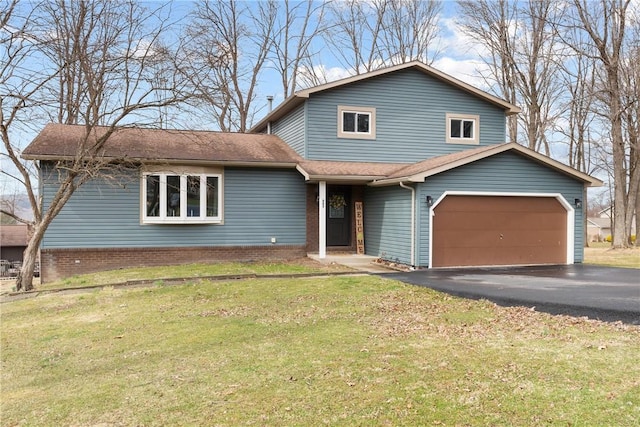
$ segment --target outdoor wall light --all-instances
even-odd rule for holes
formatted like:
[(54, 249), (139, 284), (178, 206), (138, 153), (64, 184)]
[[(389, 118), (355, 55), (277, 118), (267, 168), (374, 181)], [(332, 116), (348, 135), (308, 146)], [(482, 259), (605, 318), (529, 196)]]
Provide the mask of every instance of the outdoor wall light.
[(582, 200), (578, 198), (575, 198), (574, 203), (575, 207), (578, 208), (578, 209), (582, 207)]
[(433, 200), (432, 196), (428, 195), (426, 197), (426, 202), (428, 206), (432, 206), (433, 204)]

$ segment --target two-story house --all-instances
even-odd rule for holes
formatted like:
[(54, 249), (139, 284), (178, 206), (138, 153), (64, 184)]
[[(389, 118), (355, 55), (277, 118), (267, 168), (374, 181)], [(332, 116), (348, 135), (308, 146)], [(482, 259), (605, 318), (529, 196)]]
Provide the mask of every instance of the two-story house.
[[(580, 263), (583, 259), (583, 216), (586, 185), (602, 185), (600, 181), (519, 145), (505, 143), (506, 118), (519, 112), (519, 108), (417, 61), (371, 72), (298, 92), (283, 102), (251, 129), (250, 134), (121, 128), (106, 144), (105, 157), (126, 158), (137, 166), (122, 175), (117, 185), (98, 178), (78, 190), (49, 228), (42, 243), (42, 274), (44, 281), (81, 272), (128, 266), (210, 261), (290, 258), (316, 252), (322, 258), (328, 251), (359, 252), (418, 267), (476, 266)], [(40, 160), (45, 207), (55, 188), (55, 161), (71, 156), (85, 129), (78, 126), (48, 125), (22, 154), (25, 159)]]

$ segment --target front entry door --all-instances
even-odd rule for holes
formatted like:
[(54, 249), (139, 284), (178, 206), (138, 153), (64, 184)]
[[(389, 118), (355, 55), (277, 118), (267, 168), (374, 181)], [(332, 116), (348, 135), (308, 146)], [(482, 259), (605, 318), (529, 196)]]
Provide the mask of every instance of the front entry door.
[(327, 193), (327, 218), (326, 223), (327, 231), (326, 240), (327, 246), (351, 246), (351, 223), (350, 200), (350, 187), (329, 187)]

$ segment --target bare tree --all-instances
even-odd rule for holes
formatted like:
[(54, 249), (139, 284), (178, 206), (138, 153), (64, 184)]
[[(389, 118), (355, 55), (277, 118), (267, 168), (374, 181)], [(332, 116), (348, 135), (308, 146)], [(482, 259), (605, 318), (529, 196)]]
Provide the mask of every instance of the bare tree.
[(434, 42), (439, 32), (439, 15), (443, 4), (436, 0), (347, 0), (334, 2), (329, 5), (329, 25), (325, 35), (327, 44), (332, 47), (342, 66), (357, 74), (368, 72), (386, 66), (399, 64), (417, 60), (427, 63), (432, 63), (438, 53), (434, 46)]
[(255, 5), (229, 0), (200, 3), (194, 13), (186, 34), (188, 41), (185, 46), (181, 72), (190, 83), (196, 99), (200, 101), (199, 106), (208, 109), (221, 131), (246, 131), (250, 126), (253, 110), (253, 104), (260, 75), (273, 43), (273, 33), (277, 12), (277, 5), (272, 1)]
[(283, 95), (286, 98), (294, 93), (298, 86), (300, 73), (314, 68), (313, 59), (315, 53), (311, 47), (314, 40), (325, 31), (324, 17), (325, 13), (325, 2), (318, 3), (313, 0), (307, 0), (293, 5), (289, 0), (284, 0), (280, 7), (273, 33), (272, 48), (273, 52), (270, 56), (271, 62), (281, 78)]
[[(147, 11), (132, 0), (74, 1), (56, 0), (56, 2), (26, 3), (22, 9), (16, 1), (7, 5), (2, 44), (4, 61), (0, 81), (0, 132), (7, 156), (17, 171), (14, 177), (23, 185), (30, 201), (34, 216), (34, 221), (21, 220), (29, 225), (32, 236), (25, 251), (23, 265), (17, 279), (17, 289), (30, 290), (38, 249), (46, 230), (76, 190), (89, 180), (110, 175), (123, 163), (102, 157), (102, 147), (125, 119), (135, 119), (139, 124), (149, 120), (147, 112), (156, 110), (159, 106), (176, 104), (186, 98), (176, 79), (165, 87), (154, 86), (156, 68), (151, 65), (166, 48), (161, 46), (160, 36), (166, 29), (167, 22), (162, 9)], [(60, 122), (82, 124), (85, 128), (84, 139), (66, 160), (47, 163), (45, 168), (58, 178), (57, 189), (43, 209), (28, 163), (20, 160), (21, 136), (26, 126), (38, 117)], [(97, 135), (96, 130), (101, 124), (107, 130)]]
[(486, 53), (484, 61), (489, 71), (485, 79), (496, 91), (499, 96), (522, 107), (523, 114), (509, 118), (509, 141), (519, 142), (518, 128), (523, 129), (525, 145), (534, 150), (550, 155), (550, 145), (547, 135), (553, 127), (558, 109), (556, 102), (562, 89), (559, 80), (559, 39), (554, 27), (550, 23), (564, 12), (554, 0), (541, 0), (521, 2), (510, 0), (481, 0), (479, 1), (459, 1), (460, 22), (464, 31), (478, 42)]
[[(629, 166), (628, 201), (626, 209), (626, 226), (629, 245), (634, 244), (631, 238), (633, 221), (635, 221), (636, 236), (640, 228), (640, 223), (638, 217), (640, 210), (640, 65), (640, 27), (636, 26), (630, 49), (622, 64), (622, 79), (623, 93), (622, 98), (624, 107), (623, 122), (625, 137), (629, 145)], [(640, 245), (637, 238), (634, 245)]]
[(381, 37), (383, 42), (380, 46), (381, 59), (388, 65), (395, 65), (418, 60), (428, 64), (432, 63), (438, 53), (435, 42), (439, 32), (439, 16), (442, 9), (442, 2), (434, 0), (389, 0), (386, 5), (382, 14), (382, 30)]
[[(489, 70), (487, 75), (483, 76), (491, 87), (497, 86), (496, 94), (502, 98), (514, 104), (518, 103), (514, 60), (515, 40), (515, 31), (511, 28), (517, 21), (517, 7), (514, 2), (506, 0), (481, 0), (477, 1), (458, 1), (461, 29), (484, 48), (482, 57)], [(516, 116), (510, 116), (508, 120), (508, 139), (512, 142), (518, 142), (518, 125)]]
[(625, 142), (623, 119), (627, 107), (624, 103), (624, 89), (622, 81), (622, 70), (627, 40), (627, 13), (631, 0), (601, 0), (597, 2), (582, 0), (572, 0), (572, 13), (566, 17), (565, 24), (569, 29), (578, 28), (586, 34), (586, 40), (570, 45), (577, 51), (588, 53), (595, 52), (595, 57), (601, 69), (595, 87), (598, 91), (597, 95), (604, 101), (600, 104), (608, 121), (610, 134), (613, 165), (614, 194), (613, 201), (613, 248), (619, 248), (629, 245), (628, 229), (631, 219), (628, 215), (635, 205), (636, 192), (630, 193), (628, 176), (629, 166), (627, 160), (629, 145)]
[(568, 160), (569, 166), (587, 173), (593, 173), (600, 166), (592, 162), (591, 148), (595, 145), (591, 130), (595, 119), (594, 106), (595, 101), (593, 89), (595, 82), (596, 67), (591, 56), (576, 53), (563, 62), (563, 71), (559, 79), (565, 89), (566, 96), (562, 97), (563, 101), (561, 108), (566, 112), (563, 116), (565, 123), (556, 127), (556, 131), (565, 136), (568, 147)]
[(387, 4), (387, 0), (374, 0), (370, 2), (359, 0), (347, 0), (330, 3), (328, 17), (330, 24), (325, 36), (326, 44), (332, 47), (341, 65), (357, 74), (368, 72), (379, 66), (380, 58), (379, 48), (385, 10)]

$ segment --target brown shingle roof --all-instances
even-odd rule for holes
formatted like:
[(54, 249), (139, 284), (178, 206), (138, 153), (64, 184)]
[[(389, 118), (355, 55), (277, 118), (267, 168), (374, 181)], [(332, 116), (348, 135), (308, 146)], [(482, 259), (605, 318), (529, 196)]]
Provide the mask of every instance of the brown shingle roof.
[[(210, 131), (196, 131), (132, 128), (124, 127), (118, 129), (107, 141), (104, 146), (104, 156), (108, 158), (161, 161), (162, 160), (185, 161), (252, 163), (296, 164), (301, 158), (276, 135), (214, 132)], [(85, 127), (81, 125), (48, 124), (23, 152), (22, 157), (26, 159), (57, 159), (74, 156), (78, 145), (82, 143), (85, 133)], [(106, 132), (107, 127), (97, 127), (91, 138), (95, 140)]]
[(346, 177), (361, 178), (370, 180), (384, 178), (398, 168), (403, 168), (407, 164), (395, 163), (355, 162), (333, 161), (310, 160), (304, 160), (299, 163), (298, 170), (310, 179), (318, 179), (324, 177)]
[(27, 234), (27, 230), (28, 230), (26, 225), (0, 225), (0, 246), (5, 247), (26, 246), (28, 241)]
[[(108, 158), (157, 162), (172, 162), (225, 163), (238, 165), (277, 166), (297, 167), (307, 180), (347, 181), (377, 185), (392, 185), (400, 181), (422, 182), (428, 177), (506, 151), (515, 152), (593, 186), (601, 186), (602, 182), (552, 159), (514, 143), (489, 145), (428, 159), (414, 164), (305, 160), (277, 136), (264, 134), (252, 134), (203, 131), (166, 130), (133, 128), (120, 128), (105, 142), (103, 155)], [(24, 159), (61, 159), (73, 157), (78, 146), (84, 140), (85, 126), (73, 125), (48, 124), (22, 153)], [(97, 127), (93, 135), (94, 139), (105, 132), (107, 128)]]
[(408, 177), (435, 169), (453, 163), (464, 160), (485, 152), (496, 149), (494, 144), (489, 146), (484, 146), (455, 153), (434, 157), (418, 162), (396, 170), (386, 178), (393, 178)]

